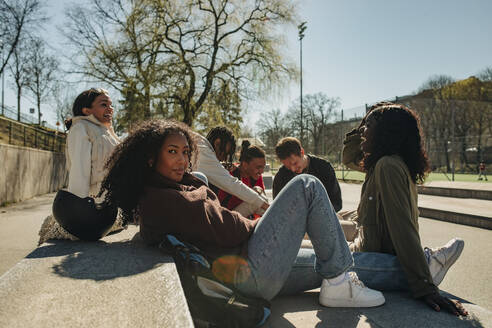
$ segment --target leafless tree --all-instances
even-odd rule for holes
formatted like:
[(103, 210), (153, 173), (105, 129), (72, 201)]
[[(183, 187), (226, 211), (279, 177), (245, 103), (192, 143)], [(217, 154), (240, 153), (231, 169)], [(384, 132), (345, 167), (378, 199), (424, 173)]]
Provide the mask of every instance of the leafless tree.
[(27, 89), (32, 95), (36, 102), (38, 113), (38, 124), (41, 124), (41, 103), (45, 103), (51, 94), (53, 89), (58, 65), (58, 61), (52, 56), (46, 53), (44, 41), (38, 38), (34, 38), (29, 43), (26, 71), (28, 80), (26, 85)]
[(21, 41), (16, 47), (13, 52), (13, 55), (11, 63), (9, 63), (9, 68), (10, 74), (14, 81), (13, 88), (17, 94), (17, 120), (21, 122), (21, 100), (23, 89), (28, 85), (29, 81), (29, 76), (27, 68), (28, 58), (28, 53), (25, 44), (26, 42)]
[(263, 114), (259, 121), (256, 123), (259, 133), (266, 145), (269, 150), (273, 149), (279, 140), (283, 137), (291, 136), (292, 129), (285, 115), (278, 109), (273, 109)]
[(492, 80), (492, 65), (491, 67), (487, 67), (482, 70), (478, 75), (479, 78), (483, 81), (487, 82), (491, 82)]
[[(445, 87), (452, 84), (455, 80), (451, 77), (446, 75), (433, 75), (420, 86), (418, 94), (411, 100), (411, 107), (418, 108), (421, 118), (423, 129), (428, 141), (428, 152), (433, 146), (436, 150), (435, 154), (444, 155), (444, 161), (447, 171), (451, 170), (450, 163), (451, 163), (450, 154), (448, 151), (453, 134), (453, 121), (454, 109), (443, 93)], [(434, 165), (440, 166), (440, 158), (431, 158)]]
[[(308, 94), (303, 96), (303, 108), (304, 112), (303, 119), (303, 126), (308, 133), (302, 142), (304, 148), (315, 154), (325, 154), (327, 144), (326, 135), (326, 131), (328, 123), (333, 121), (339, 113), (341, 103), (339, 98), (335, 97), (329, 97), (323, 93), (316, 93), (314, 94)], [(300, 135), (300, 122), (301, 118), (300, 111), (300, 99), (297, 99), (289, 106), (288, 117), (290, 124), (297, 135)]]
[(141, 99), (143, 109), (142, 118), (152, 117), (152, 101), (164, 101), (166, 106), (181, 110), (183, 122), (191, 125), (202, 109), (210, 93), (227, 83), (235, 87), (242, 96), (249, 90), (260, 91), (289, 80), (296, 75), (295, 66), (283, 57), (284, 41), (280, 28), (284, 24), (295, 24), (295, 0), (144, 0), (140, 1), (120, 0), (92, 0), (90, 6), (75, 6), (68, 13), (70, 24), (67, 36), (81, 56), (75, 63), (79, 69), (74, 71), (93, 79), (104, 81), (123, 93), (123, 89), (131, 85), (132, 89), (124, 93)]
[(45, 19), (41, 11), (42, 7), (41, 1), (37, 0), (0, 0), (0, 48), (4, 56), (3, 60), (0, 64), (0, 75), (3, 73), (8, 63), (19, 45), (22, 38), (26, 38), (28, 34), (38, 27)]
[(306, 111), (306, 122), (307, 120), (306, 128), (311, 137), (311, 143), (313, 147), (312, 151), (316, 154), (326, 154), (326, 149), (325, 147), (327, 142), (326, 135), (327, 124), (335, 118), (339, 111), (341, 103), (339, 98), (331, 98), (322, 93), (317, 93), (315, 94), (309, 94), (304, 96), (304, 100)]
[(65, 120), (72, 116), (72, 109), (73, 103), (77, 95), (71, 88), (67, 88), (67, 83), (56, 81), (56, 82), (51, 90), (51, 100), (52, 104), (55, 109), (57, 117), (57, 125), (59, 124), (63, 126)]

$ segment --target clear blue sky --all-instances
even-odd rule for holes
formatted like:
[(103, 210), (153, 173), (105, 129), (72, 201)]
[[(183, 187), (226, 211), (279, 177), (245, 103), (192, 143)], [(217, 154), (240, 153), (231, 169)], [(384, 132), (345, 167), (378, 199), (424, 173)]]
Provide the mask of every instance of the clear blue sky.
[[(487, 66), (492, 66), (492, 1), (488, 0), (305, 0), (300, 7), (300, 19), (308, 22), (303, 45), (304, 94), (322, 92), (329, 96), (341, 98), (343, 108), (349, 109), (380, 100), (392, 98), (412, 93), (433, 74), (445, 74), (457, 79), (463, 79), (475, 74)], [(248, 115), (254, 122), (259, 116), (259, 112), (275, 107), (285, 110), (292, 101), (299, 96), (299, 85), (292, 85), (284, 94), (271, 100), (250, 105)], [(49, 0), (49, 14), (53, 16), (50, 26), (63, 22), (63, 0)], [(288, 31), (289, 49), (285, 53), (298, 62), (299, 58), (299, 45), (296, 28)], [(54, 28), (48, 27), (49, 40), (55, 43), (58, 49), (63, 49), (61, 43), (62, 39)], [(14, 92), (6, 89), (6, 104), (12, 106), (16, 104)], [(25, 108), (33, 107), (27, 98), (22, 100)], [(54, 122), (54, 115), (44, 114), (51, 118), (49, 122)]]
[[(340, 0), (307, 0), (301, 7), (301, 19), (307, 21), (307, 28), (303, 42), (303, 76), (304, 94), (322, 92), (330, 96), (342, 98), (342, 108), (349, 109), (381, 100), (409, 94), (417, 90), (420, 85), (433, 74), (445, 74), (457, 79), (463, 79), (475, 74), (487, 66), (492, 66), (492, 1), (488, 0)], [(281, 103), (283, 107), (299, 96), (299, 86), (294, 86)], [(299, 44), (295, 29), (290, 39), (292, 56), (299, 57)]]

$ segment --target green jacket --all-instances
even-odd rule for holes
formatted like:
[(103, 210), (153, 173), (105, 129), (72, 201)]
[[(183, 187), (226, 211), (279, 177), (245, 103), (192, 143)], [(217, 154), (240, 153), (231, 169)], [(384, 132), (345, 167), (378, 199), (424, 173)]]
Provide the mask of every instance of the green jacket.
[[(351, 251), (388, 253), (396, 255), (407, 277), (410, 288), (416, 298), (438, 291), (437, 287), (433, 284), (428, 265), (421, 244), (418, 229), (418, 218), (419, 214), (417, 202), (418, 196), (416, 184), (412, 180), (406, 165), (400, 157), (396, 155), (381, 157), (374, 168), (367, 173), (362, 189), (361, 198), (358, 209), (358, 216), (357, 221), (360, 227), (358, 235), (351, 246)], [(356, 130), (348, 133), (344, 142), (343, 157), (344, 164), (352, 168), (361, 169), (357, 165), (362, 157), (362, 153), (360, 149), (360, 135)]]

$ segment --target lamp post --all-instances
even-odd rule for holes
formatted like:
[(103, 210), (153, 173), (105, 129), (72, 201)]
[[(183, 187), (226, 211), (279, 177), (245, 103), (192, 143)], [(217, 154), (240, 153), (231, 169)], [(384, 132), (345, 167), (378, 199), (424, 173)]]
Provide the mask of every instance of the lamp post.
[(305, 35), (304, 34), (305, 31), (307, 27), (306, 24), (308, 23), (305, 21), (298, 25), (298, 33), (300, 44), (300, 105), (301, 115), (300, 119), (301, 129), (301, 145), (304, 141), (303, 120), (303, 90), (302, 69), (302, 41)]
[[(2, 90), (1, 94), (2, 106), (2, 112), (1, 112), (3, 116), (5, 115), (4, 110), (5, 112), (4, 94), (5, 75), (5, 70), (3, 70), (2, 73)], [(1, 53), (2, 67), (4, 63), (4, 47), (3, 40), (0, 40), (1, 48)]]

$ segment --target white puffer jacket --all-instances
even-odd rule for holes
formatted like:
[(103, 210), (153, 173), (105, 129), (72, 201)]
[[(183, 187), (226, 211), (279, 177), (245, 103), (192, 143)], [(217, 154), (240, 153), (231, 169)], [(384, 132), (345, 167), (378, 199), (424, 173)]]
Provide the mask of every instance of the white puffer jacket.
[[(104, 165), (114, 149), (120, 142), (112, 128), (108, 128), (100, 123), (93, 115), (88, 116), (77, 116), (72, 119), (72, 125), (67, 135), (66, 154), (67, 166), (69, 170), (69, 180), (68, 191), (82, 198), (89, 196), (94, 198), (98, 192), (105, 174)], [(62, 239), (77, 240), (77, 238), (69, 233), (59, 225), (51, 214), (44, 221), (38, 234), (40, 236), (38, 244), (41, 244), (50, 239)], [(124, 229), (123, 222), (119, 214), (110, 232)]]
[(66, 151), (67, 166), (69, 170), (69, 180), (68, 191), (82, 198), (89, 196), (94, 197), (98, 192), (102, 181), (105, 175), (104, 165), (114, 149), (120, 142), (112, 128), (109, 128), (100, 123), (93, 115), (88, 116), (77, 116), (72, 119), (72, 125), (68, 133)]

